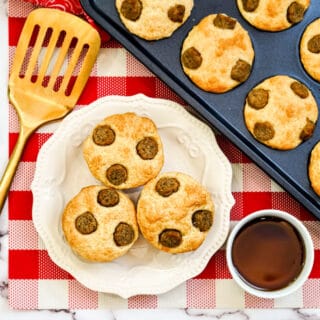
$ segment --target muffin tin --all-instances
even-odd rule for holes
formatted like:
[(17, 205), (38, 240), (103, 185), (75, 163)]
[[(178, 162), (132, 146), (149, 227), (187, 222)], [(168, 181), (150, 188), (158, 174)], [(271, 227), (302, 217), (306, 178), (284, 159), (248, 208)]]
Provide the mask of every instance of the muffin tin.
[[(300, 39), (307, 25), (320, 16), (320, 1), (312, 0), (303, 20), (299, 23), (286, 30), (278, 32), (267, 32), (256, 29), (243, 19), (237, 7), (236, 1), (213, 0), (195, 0), (195, 4), (190, 17), (170, 38), (150, 42), (139, 38), (129, 33), (120, 20), (113, 1), (95, 0), (81, 0), (82, 5), (87, 14), (99, 25), (116, 39), (139, 60), (178, 94), (201, 116), (206, 119), (209, 123), (228, 138), (281, 186), (293, 196), (311, 212), (316, 218), (320, 219), (320, 197), (315, 194), (310, 185), (307, 169), (310, 153), (313, 147), (320, 138), (320, 123), (319, 119), (313, 136), (295, 149), (287, 151), (273, 150), (256, 141), (246, 129), (243, 117), (243, 107), (247, 93), (256, 85), (266, 78), (279, 74), (284, 74), (297, 79), (309, 87), (320, 106), (320, 84), (311, 78), (305, 71), (300, 61), (299, 52)], [(195, 86), (183, 72), (180, 62), (180, 50), (184, 39), (193, 26), (198, 23), (201, 19), (211, 13), (224, 13), (237, 19), (249, 33), (255, 50), (255, 58), (251, 74), (248, 80), (231, 91), (221, 94), (208, 93)]]

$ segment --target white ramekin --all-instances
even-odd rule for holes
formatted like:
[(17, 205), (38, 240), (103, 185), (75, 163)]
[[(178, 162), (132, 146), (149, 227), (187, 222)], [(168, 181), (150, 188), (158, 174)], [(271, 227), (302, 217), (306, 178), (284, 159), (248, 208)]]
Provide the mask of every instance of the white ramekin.
[[(313, 242), (309, 233), (303, 223), (289, 213), (283, 211), (271, 209), (266, 209), (252, 213), (241, 220), (237, 223), (230, 233), (227, 241), (226, 250), (227, 265), (232, 276), (239, 286), (247, 292), (258, 297), (265, 298), (278, 298), (289, 295), (294, 292), (303, 285), (306, 280), (307, 280), (313, 266), (314, 258), (314, 251)], [(285, 220), (293, 226), (299, 233), (304, 244), (305, 250), (305, 261), (301, 272), (297, 278), (289, 285), (281, 289), (270, 291), (264, 291), (252, 287), (242, 280), (233, 264), (231, 251), (234, 239), (243, 226), (255, 219), (266, 216), (277, 217)]]

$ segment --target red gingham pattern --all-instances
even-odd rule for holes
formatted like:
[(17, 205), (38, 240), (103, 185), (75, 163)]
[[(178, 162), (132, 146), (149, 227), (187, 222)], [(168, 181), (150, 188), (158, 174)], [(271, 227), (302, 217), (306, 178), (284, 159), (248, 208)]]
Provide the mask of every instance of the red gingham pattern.
[(79, 0), (23, 0), (38, 6), (52, 8), (53, 8), (65, 11), (79, 16), (86, 19), (92, 26), (96, 28), (99, 33), (103, 41), (108, 41), (110, 38), (109, 34), (97, 26), (94, 22), (83, 10)]
[[(188, 308), (261, 308), (293, 307), (320, 308), (320, 223), (287, 193), (278, 186), (260, 169), (254, 164), (235, 146), (225, 137), (217, 135), (219, 145), (230, 161), (233, 169), (232, 191), (236, 202), (231, 211), (231, 226), (253, 211), (271, 207), (277, 209), (288, 211), (304, 222), (311, 234), (315, 248), (315, 263), (309, 278), (303, 287), (287, 299), (271, 300), (256, 298), (243, 292), (232, 279), (227, 267), (224, 248), (220, 249), (212, 258), (203, 272), (167, 293), (160, 295), (142, 295), (125, 299), (115, 296), (92, 291), (82, 286), (69, 274), (54, 264), (51, 260), (33, 225), (32, 218), (32, 194), (29, 188), (33, 178), (38, 151), (54, 132), (59, 123), (53, 123), (40, 128), (31, 138), (23, 155), (10, 191), (8, 203), (9, 217), (9, 300), (11, 307), (18, 309), (65, 308), (78, 309), (119, 308), (146, 309), (173, 307)], [(88, 83), (75, 109), (83, 108), (100, 97), (107, 95), (131, 95), (143, 92), (146, 96), (170, 99), (188, 107), (183, 100), (141, 64), (116, 41), (112, 40), (102, 47)], [(9, 65), (11, 65), (16, 44), (26, 16), (33, 8), (32, 4), (19, 0), (9, 0)], [(9, 107), (9, 147), (8, 154), (11, 153), (17, 139), (19, 128), (18, 120), (12, 107)]]
[(10, 297), (10, 305), (14, 307), (17, 306), (18, 309), (38, 309), (38, 280), (26, 280), (22, 279), (18, 280), (10, 279), (10, 287), (9, 291)]
[(245, 305), (249, 307), (247, 308), (273, 308), (274, 306), (274, 301), (270, 299), (260, 299), (256, 297), (249, 294), (245, 293)]
[(132, 309), (140, 309), (144, 308), (153, 309), (157, 308), (157, 297), (154, 295), (140, 295), (138, 296), (130, 297), (128, 300), (128, 307)]
[(215, 300), (215, 296), (216, 292), (215, 287), (215, 283), (214, 279), (193, 279), (187, 281), (187, 289), (186, 293), (187, 297), (187, 308), (197, 308), (201, 309), (208, 308), (216, 308)]
[(320, 288), (319, 284), (318, 279), (309, 279), (305, 284), (303, 289), (303, 293), (304, 307), (307, 308), (313, 308), (319, 304)]
[(68, 294), (69, 302), (69, 308), (74, 309), (97, 309), (98, 307), (98, 293), (93, 291), (89, 290), (76, 281), (69, 281), (69, 290)]

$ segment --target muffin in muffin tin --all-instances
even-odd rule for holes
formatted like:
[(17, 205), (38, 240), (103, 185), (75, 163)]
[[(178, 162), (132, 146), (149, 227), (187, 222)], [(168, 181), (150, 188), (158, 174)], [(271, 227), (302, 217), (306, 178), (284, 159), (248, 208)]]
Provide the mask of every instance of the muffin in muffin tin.
[(199, 23), (193, 27), (184, 40), (182, 46), (180, 59), (183, 70), (195, 85), (206, 91), (216, 93), (221, 93), (229, 91), (247, 80), (250, 75), (252, 66), (254, 59), (254, 51), (249, 34), (236, 19), (225, 14), (220, 13), (206, 16)]
[(157, 40), (170, 37), (188, 18), (190, 15), (194, 4), (194, 0), (179, 0), (175, 1), (169, 0), (116, 0), (115, 3), (120, 18), (122, 22), (128, 30), (130, 32), (146, 40)]
[(310, 4), (310, 0), (300, 0), (296, 1), (290, 0), (237, 0), (237, 5), (240, 12), (244, 19), (246, 19), (250, 24), (259, 29), (272, 32), (285, 30), (302, 21), (307, 10)]
[(294, 149), (303, 142), (311, 138), (315, 129), (318, 118), (318, 106), (312, 92), (302, 83), (296, 79), (285, 75), (277, 75), (266, 79), (250, 90), (245, 101), (244, 112), (244, 120), (248, 130), (252, 134), (255, 139), (269, 147), (280, 150), (287, 150)]

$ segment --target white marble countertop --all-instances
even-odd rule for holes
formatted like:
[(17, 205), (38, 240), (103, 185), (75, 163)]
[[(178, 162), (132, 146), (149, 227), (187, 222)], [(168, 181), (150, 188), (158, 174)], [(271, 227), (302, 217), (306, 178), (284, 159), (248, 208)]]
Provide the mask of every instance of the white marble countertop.
[[(8, 222), (7, 207), (6, 205), (0, 218), (0, 319), (5, 320), (33, 319), (31, 320), (43, 319), (68, 320), (66, 319), (82, 320), (89, 319), (102, 320), (114, 319), (121, 320), (150, 319), (154, 320), (161, 319), (173, 319), (177, 320), (184, 319), (218, 319), (229, 320), (236, 319), (265, 320), (269, 319), (294, 320), (302, 319), (315, 320), (320, 319), (320, 310), (314, 309), (309, 310), (303, 309), (255, 309), (233, 310), (211, 309), (201, 310), (179, 309), (151, 310), (101, 310), (97, 311), (93, 310), (59, 310), (19, 311), (11, 310), (8, 305)], [(7, 91), (8, 67), (7, 0), (0, 0), (0, 37), (2, 44), (0, 47), (0, 99), (1, 103), (0, 110), (0, 175), (4, 171), (7, 161), (7, 157), (8, 143), (7, 139), (8, 127), (7, 110), (8, 106)]]

